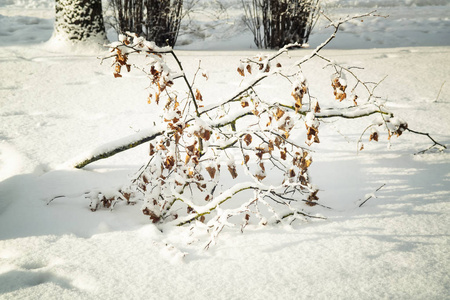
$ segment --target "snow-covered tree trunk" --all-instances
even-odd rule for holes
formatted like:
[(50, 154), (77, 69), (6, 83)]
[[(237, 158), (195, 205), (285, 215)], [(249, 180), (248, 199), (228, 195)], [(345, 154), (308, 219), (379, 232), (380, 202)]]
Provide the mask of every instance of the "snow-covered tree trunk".
[(55, 29), (54, 36), (61, 40), (74, 41), (86, 41), (90, 40), (97, 41), (102, 43), (106, 40), (106, 36), (102, 12), (102, 5), (101, 0), (55, 0), (55, 8), (56, 12), (55, 21)]

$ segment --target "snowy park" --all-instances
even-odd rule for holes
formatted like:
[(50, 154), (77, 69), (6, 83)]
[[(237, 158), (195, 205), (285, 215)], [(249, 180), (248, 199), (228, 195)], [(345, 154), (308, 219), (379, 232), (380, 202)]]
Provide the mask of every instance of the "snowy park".
[[(108, 23), (108, 1), (103, 1), (107, 37), (111, 44), (71, 44), (54, 38), (55, 4), (52, 0), (0, 0), (0, 299), (448, 299), (450, 294), (450, 17), (450, 3), (446, 0), (325, 0), (307, 45), (276, 50), (256, 48), (251, 31), (245, 25), (241, 0), (199, 1), (183, 21), (173, 51), (184, 69), (165, 81), (168, 88), (184, 90), (183, 77), (194, 87), (191, 105), (181, 99), (189, 99), (189, 92), (178, 92), (175, 103), (157, 104), (166, 94), (165, 88), (154, 91), (149, 79), (157, 75), (144, 72), (150, 57), (136, 54), (141, 42), (132, 36), (119, 35)], [(155, 183), (152, 155), (158, 152), (164, 162), (164, 185), (172, 173), (169, 147), (184, 133), (196, 145), (213, 148), (203, 177), (189, 200), (180, 190), (189, 183), (187, 178), (174, 177), (171, 190), (158, 187), (155, 197), (175, 197), (181, 206), (156, 217), (145, 199), (130, 200), (132, 182)], [(298, 186), (278, 174), (284, 162), (271, 156), (286, 156), (286, 149), (270, 143), (249, 159), (245, 154), (257, 140), (266, 143), (253, 128), (260, 120), (268, 137), (271, 133), (302, 153), (295, 176), (304, 171), (305, 182)], [(80, 165), (88, 159), (151, 135), (158, 137), (111, 156)], [(197, 112), (182, 130), (175, 127), (181, 117), (165, 111), (170, 105)], [(175, 60), (164, 53), (153, 57), (160, 74), (168, 67), (179, 70)], [(264, 201), (269, 193), (288, 208), (287, 213)], [(252, 197), (259, 197), (256, 192), (239, 192), (244, 187), (263, 193), (261, 212)], [(184, 166), (201, 156), (194, 151), (182, 159)], [(226, 136), (241, 148), (228, 151), (229, 144), (220, 144)], [(274, 119), (251, 119), (274, 109)], [(203, 191), (211, 186), (213, 200), (204, 199)], [(350, 87), (355, 85), (360, 98), (350, 97)], [(298, 83), (283, 75), (297, 72)], [(288, 113), (295, 125), (286, 130)], [(324, 44), (338, 25), (337, 35)], [(225, 221), (220, 218), (228, 212), (231, 217)], [(349, 97), (342, 96), (345, 84)], [(278, 193), (278, 183), (280, 187), (289, 193)], [(137, 184), (133, 191), (144, 188)]]

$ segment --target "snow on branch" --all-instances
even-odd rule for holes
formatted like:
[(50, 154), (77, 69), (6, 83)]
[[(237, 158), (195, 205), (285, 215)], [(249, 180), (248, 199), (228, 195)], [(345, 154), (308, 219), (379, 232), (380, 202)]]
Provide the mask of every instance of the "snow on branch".
[[(203, 224), (210, 237), (206, 248), (215, 243), (219, 234), (225, 227), (239, 225), (242, 231), (248, 224), (262, 225), (319, 219), (324, 217), (304, 211), (308, 207), (319, 205), (319, 189), (311, 183), (308, 170), (313, 162), (310, 146), (320, 143), (320, 121), (327, 118), (353, 119), (376, 115), (376, 119), (363, 130), (363, 135), (371, 128), (370, 140), (377, 142), (381, 134), (376, 128), (386, 131), (388, 139), (393, 135), (399, 136), (406, 130), (417, 133), (408, 129), (408, 124), (388, 111), (375, 94), (375, 90), (381, 82), (373, 83), (360, 80), (354, 68), (337, 64), (319, 53), (335, 36), (340, 26), (347, 21), (375, 15), (371, 12), (330, 23), (336, 29), (326, 41), (300, 60), (284, 68), (276, 59), (301, 45), (289, 44), (272, 54), (262, 54), (242, 59), (237, 69), (237, 75), (247, 78), (244, 84), (235, 92), (212, 105), (204, 107), (202, 93), (195, 81), (196, 77), (191, 81), (187, 78), (180, 60), (170, 47), (161, 48), (143, 38), (131, 33), (121, 36), (119, 41), (109, 45), (112, 54), (104, 59), (113, 59), (114, 77), (120, 78), (124, 69), (131, 71), (130, 59), (135, 55), (144, 55), (147, 61), (145, 65), (139, 68), (147, 74), (151, 90), (147, 100), (149, 104), (159, 107), (162, 111), (157, 127), (97, 148), (78, 160), (75, 167), (82, 168), (88, 164), (145, 143), (149, 143), (149, 158), (126, 188), (102, 197), (103, 207), (124, 199), (129, 203), (142, 203), (142, 211), (156, 226)], [(315, 97), (301, 66), (313, 59), (324, 61), (332, 68), (330, 93), (335, 98), (326, 100)], [(274, 102), (258, 92), (256, 86), (263, 81), (274, 76), (278, 76), (287, 80), (278, 88), (289, 90), (291, 97)], [(180, 79), (184, 82), (185, 90), (174, 90), (174, 81)], [(356, 84), (349, 93), (346, 75), (351, 76)], [(98, 195), (94, 195), (91, 204), (93, 211), (99, 208)], [(358, 85), (364, 86), (363, 95), (359, 96), (354, 93)], [(175, 66), (170, 66), (166, 59), (169, 54), (175, 61)], [(304, 144), (297, 140), (299, 136), (305, 136)], [(344, 108), (342, 103), (349, 103)], [(297, 71), (291, 74), (294, 67)]]
[(138, 133), (107, 143), (92, 150), (82, 155), (78, 158), (76, 158), (71, 162), (69, 164), (79, 169), (84, 167), (89, 164), (99, 160), (107, 158), (117, 154), (153, 140), (157, 137), (163, 134), (163, 130), (154, 129), (142, 130)]

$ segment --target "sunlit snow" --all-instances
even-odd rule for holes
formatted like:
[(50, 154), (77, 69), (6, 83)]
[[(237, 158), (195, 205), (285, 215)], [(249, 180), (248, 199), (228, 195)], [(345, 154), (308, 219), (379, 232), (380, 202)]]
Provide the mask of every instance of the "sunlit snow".
[[(450, 151), (433, 149), (425, 154), (415, 154), (431, 145), (426, 136), (406, 132), (388, 141), (381, 129), (379, 142), (368, 142), (369, 130), (363, 137), (364, 150), (358, 152), (362, 130), (380, 121), (371, 116), (357, 120), (322, 120), (320, 126), (320, 144), (312, 145), (311, 181), (319, 190), (319, 203), (331, 208), (315, 207), (311, 211), (328, 219), (284, 226), (248, 226), (242, 235), (239, 228), (224, 229), (214, 246), (204, 251), (205, 234), (190, 227), (174, 228), (168, 225), (161, 233), (140, 210), (140, 205), (117, 204), (113, 210), (101, 209), (92, 213), (84, 193), (113, 192), (125, 185), (148, 158), (147, 144), (90, 165), (80, 170), (72, 168), (74, 161), (158, 130), (160, 125), (147, 101), (148, 83), (143, 72), (132, 72), (119, 79), (113, 77), (109, 62), (100, 63), (99, 57), (107, 52), (100, 45), (90, 48), (70, 48), (47, 41), (52, 37), (54, 16), (52, 0), (0, 0), (0, 299), (448, 299), (450, 291)], [(327, 0), (324, 12), (334, 19), (375, 10), (383, 16), (347, 24), (323, 53), (335, 62), (356, 67), (364, 80), (382, 81), (377, 89), (387, 108), (396, 114), (395, 122), (405, 120), (411, 129), (428, 133), (447, 147), (450, 143), (450, 6), (446, 0)], [(188, 78), (192, 78), (200, 63), (210, 79), (199, 81), (206, 108), (240, 91), (242, 77), (236, 72), (241, 59), (270, 53), (255, 48), (252, 37), (240, 21), (240, 0), (220, 0), (228, 11), (219, 18), (200, 12), (196, 13), (190, 28), (184, 25), (176, 49)], [(323, 62), (316, 62), (303, 70), (310, 89), (319, 100), (333, 97), (329, 74)], [(329, 36), (325, 20), (319, 20), (309, 42), (311, 48), (289, 52), (292, 61), (300, 61)], [(260, 92), (274, 99), (290, 96), (290, 90), (278, 92), (276, 82), (261, 83)], [(207, 9), (214, 9), (207, 0), (198, 3)], [(109, 29), (108, 38), (118, 38)]]

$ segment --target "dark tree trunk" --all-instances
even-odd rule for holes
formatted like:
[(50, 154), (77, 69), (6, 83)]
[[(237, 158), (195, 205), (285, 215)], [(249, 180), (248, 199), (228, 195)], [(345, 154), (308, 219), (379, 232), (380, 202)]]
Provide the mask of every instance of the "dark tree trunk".
[(113, 7), (118, 21), (117, 27), (117, 31), (123, 33), (129, 31), (145, 37), (148, 41), (153, 41), (159, 46), (164, 46), (168, 45), (173, 46), (176, 42), (178, 35), (181, 19), (183, 0), (112, 0)]
[(86, 41), (91, 39), (106, 40), (106, 36), (102, 12), (102, 5), (101, 0), (56, 0), (55, 5), (56, 14), (55, 19), (55, 34), (64, 39), (75, 41)]
[(302, 44), (307, 42), (317, 16), (318, 10), (318, 0), (254, 0), (250, 3), (246, 0), (242, 0), (245, 9), (246, 17), (245, 22), (254, 35), (256, 45), (260, 48), (280, 48), (291, 43), (297, 43)]

